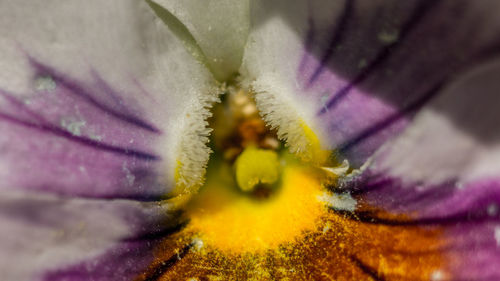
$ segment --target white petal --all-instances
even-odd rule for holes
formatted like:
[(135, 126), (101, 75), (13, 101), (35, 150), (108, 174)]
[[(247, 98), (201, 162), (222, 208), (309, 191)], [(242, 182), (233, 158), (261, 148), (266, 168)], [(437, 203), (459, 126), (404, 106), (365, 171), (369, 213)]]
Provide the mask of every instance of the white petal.
[[(309, 25), (310, 8), (307, 1), (252, 1), (251, 12), (251, 30), (245, 50), (243, 62), (240, 72), (243, 79), (242, 84), (256, 92), (256, 99), (259, 109), (264, 115), (267, 122), (278, 129), (278, 135), (290, 145), (291, 150), (299, 154), (304, 153), (310, 145), (310, 141), (305, 135), (303, 124), (312, 127), (315, 133), (321, 135), (320, 127), (315, 123), (315, 100), (306, 98), (303, 94), (304, 90), (300, 83), (298, 72), (302, 58), (306, 50), (305, 41)], [(342, 5), (334, 0), (320, 7), (325, 11), (333, 11), (333, 13), (328, 12), (331, 18), (316, 18), (319, 22), (327, 20), (334, 21), (336, 15), (335, 11)]]
[(452, 181), (456, 181), (459, 186), (472, 182), (483, 180), (497, 179), (500, 172), (500, 134), (498, 129), (500, 125), (500, 112), (498, 108), (500, 104), (499, 88), (500, 60), (489, 62), (457, 77), (456, 82), (446, 86), (441, 95), (433, 101), (417, 115), (410, 127), (399, 137), (385, 146), (379, 153), (376, 169), (386, 171), (388, 175), (403, 179), (406, 184), (421, 183), (426, 183), (430, 185), (437, 185)]
[[(383, 144), (402, 132), (432, 95), (440, 95), (438, 87), (445, 79), (452, 79), (457, 73), (473, 66), (480, 59), (498, 52), (498, 38), (499, 22), (496, 13), (498, 5), (464, 1), (445, 2), (427, 1), (314, 1), (252, 1), (251, 18), (252, 25), (241, 69), (244, 84), (255, 90), (258, 106), (270, 124), (279, 128), (278, 133), (282, 138), (286, 138), (293, 151), (303, 151), (308, 146), (300, 125), (301, 119), (312, 127), (326, 146), (337, 151), (339, 156), (347, 158), (353, 167), (359, 167)], [(463, 19), (458, 27), (454, 20), (456, 10), (463, 11)]]
[(167, 10), (172, 15), (163, 16), (167, 23), (173, 23), (174, 17), (180, 21), (191, 34), (205, 57), (207, 64), (214, 74), (220, 81), (224, 81), (237, 71), (241, 63), (242, 56), (248, 33), (250, 23), (249, 18), (249, 0), (238, 1), (226, 0), (222, 1), (204, 0), (186, 0), (182, 1), (168, 0), (151, 0)]
[[(151, 148), (163, 159), (162, 174), (166, 174), (165, 193), (173, 186), (174, 170), (180, 160), (186, 170), (180, 171), (181, 175), (189, 175), (186, 185), (200, 181), (203, 175), (203, 166), (208, 159), (208, 150), (205, 146), (207, 129), (204, 120), (209, 113), (206, 107), (216, 99), (217, 94), (214, 90), (214, 80), (209, 71), (186, 51), (181, 41), (174, 36), (145, 2), (133, 0), (91, 1), (64, 1), (52, 0), (40, 2), (17, 1), (1, 1), (0, 7), (0, 90), (18, 94), (24, 98), (36, 96), (38, 90), (52, 87), (50, 77), (37, 77), (28, 56), (83, 84), (92, 86), (96, 84), (96, 74), (135, 108), (140, 108), (142, 117), (153, 124), (163, 133)], [(103, 94), (93, 92), (96, 99), (110, 99)], [(49, 106), (42, 111), (49, 114), (53, 109)], [(9, 163), (0, 163), (0, 167), (9, 166)], [(185, 155), (197, 155), (190, 160)]]

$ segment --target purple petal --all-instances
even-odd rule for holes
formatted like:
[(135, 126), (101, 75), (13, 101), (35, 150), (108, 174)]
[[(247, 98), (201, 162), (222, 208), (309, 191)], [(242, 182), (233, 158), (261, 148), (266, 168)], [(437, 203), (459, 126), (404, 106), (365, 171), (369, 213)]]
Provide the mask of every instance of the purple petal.
[[(345, 187), (358, 201), (408, 216), (407, 220), (396, 221), (361, 212), (344, 214), (369, 224), (436, 226), (444, 228), (444, 236), (449, 246), (441, 250), (449, 267), (442, 270), (452, 274), (452, 279), (479, 280), (497, 280), (500, 274), (496, 265), (500, 258), (496, 227), (498, 220), (500, 157), (498, 130), (500, 116), (498, 95), (500, 71), (497, 56), (500, 52), (500, 22), (497, 16), (500, 6), (495, 2), (444, 1), (348, 1), (333, 3), (318, 1), (282, 3), (264, 1), (254, 5), (256, 28), (251, 32), (245, 68), (260, 85), (279, 98), (284, 97), (293, 101), (291, 105), (315, 116), (327, 137), (329, 144), (357, 167), (373, 156), (372, 164), (359, 181), (346, 182)], [(265, 84), (269, 76), (278, 87), (273, 88)], [(290, 69), (296, 70), (296, 75), (292, 77)]]
[(153, 249), (154, 243), (150, 242), (140, 242), (136, 243), (123, 243), (107, 251), (107, 253), (76, 265), (61, 269), (45, 274), (42, 280), (52, 281), (61, 280), (70, 280), (74, 281), (81, 280), (101, 280), (105, 281), (110, 280), (123, 280), (125, 281), (132, 280), (146, 270), (151, 262), (154, 260), (153, 254)]
[[(0, 125), (4, 133), (0, 139), (2, 150), (2, 161), (9, 164), (2, 172), (3, 183), (1, 188), (8, 188), (49, 191), (64, 195), (76, 195), (89, 197), (138, 198), (147, 199), (164, 195), (166, 183), (157, 175), (161, 158), (152, 151), (155, 143), (161, 136), (158, 129), (137, 117), (144, 115), (142, 110), (130, 109), (120, 96), (96, 74), (97, 86), (84, 85), (56, 72), (49, 67), (31, 59), (34, 70), (34, 79), (50, 79), (54, 89), (36, 91), (20, 98), (18, 94), (13, 94), (3, 91), (1, 97), (4, 101), (0, 106)], [(113, 103), (98, 100), (101, 96), (105, 98), (107, 94), (114, 98)], [(148, 98), (136, 89), (135, 99)]]
[[(243, 69), (259, 82), (272, 76), (278, 90), (269, 86), (267, 90), (285, 102), (283, 96), (294, 101), (292, 104), (311, 114), (323, 130), (329, 145), (356, 165), (360, 165), (382, 145), (405, 129), (414, 115), (436, 97), (460, 75), (494, 57), (500, 50), (498, 11), (500, 7), (494, 2), (446, 1), (349, 1), (330, 3), (323, 1), (297, 2), (293, 4), (261, 2), (255, 4), (254, 13), (255, 28), (251, 33), (246, 55), (248, 59)], [(295, 69), (296, 75), (292, 77), (290, 68)]]
[[(349, 14), (345, 28), (337, 31), (343, 34), (334, 44), (340, 47), (330, 52), (331, 46), (320, 47), (316, 46), (312, 53), (322, 53), (321, 60), (310, 60), (311, 68), (315, 70), (312, 74), (302, 73), (304, 78), (309, 77), (306, 85), (314, 89), (314, 93), (327, 93), (323, 108), (317, 113), (327, 124), (330, 135), (341, 151), (352, 159), (360, 158), (365, 159), (369, 156), (389, 138), (402, 130), (410, 117), (436, 95), (458, 75), (490, 58), (500, 50), (500, 43), (495, 35), (500, 27), (496, 17), (492, 11), (499, 8), (482, 3), (456, 2), (418, 1), (413, 4), (397, 2), (382, 5), (373, 3), (355, 3)], [(458, 17), (462, 18), (459, 22), (452, 20)], [(346, 11), (350, 8), (346, 3)]]
[[(162, 206), (157, 203), (142, 203), (129, 200), (118, 200), (72, 199), (34, 193), (29, 194), (18, 192), (4, 192), (0, 203), (0, 246), (2, 250), (0, 254), (0, 277), (4, 280), (32, 280), (37, 276), (46, 275), (48, 271), (60, 274), (67, 274), (76, 268), (75, 264), (85, 265), (87, 279), (94, 274), (102, 273), (101, 278), (107, 277), (104, 267), (112, 265), (106, 262), (124, 261), (122, 265), (114, 267), (116, 271), (114, 277), (130, 277), (141, 269), (145, 269), (152, 256), (150, 249), (158, 238), (169, 234), (178, 222), (175, 218), (176, 214), (168, 212), (169, 205)], [(113, 256), (112, 260), (105, 259)]]
[[(416, 115), (411, 125), (397, 138), (387, 143), (373, 158), (373, 165), (369, 168), (358, 182), (351, 182), (348, 188), (367, 203), (397, 213), (410, 215), (412, 219), (404, 223), (426, 226), (443, 226), (448, 246), (442, 250), (449, 266), (449, 271), (455, 278), (469, 280), (497, 280), (500, 276), (500, 272), (496, 264), (500, 261), (499, 232), (500, 181), (499, 174), (500, 170), (499, 135), (495, 128), (500, 116), (497, 107), (500, 101), (497, 94), (500, 66), (498, 59), (474, 68), (462, 74)], [(368, 214), (363, 214), (366, 221), (374, 221)], [(381, 219), (380, 223), (388, 223)]]
[[(181, 137), (191, 136), (200, 126), (193, 128), (184, 122), (187, 113), (196, 121), (207, 104), (199, 102), (213, 89), (213, 79), (208, 71), (185, 50), (182, 44), (157, 18), (145, 2), (132, 0), (88, 1), (68, 1), (48, 0), (41, 3), (20, 0), (0, 2), (0, 68), (0, 172), (2, 197), (0, 204), (0, 280), (67, 279), (80, 276), (87, 281), (90, 277), (133, 278), (152, 258), (151, 248), (159, 238), (168, 235), (177, 224), (178, 214), (171, 213), (171, 206), (161, 201), (173, 187), (173, 178)], [(110, 268), (117, 270), (111, 277)]]
[(374, 173), (367, 173), (362, 181), (357, 183), (359, 188), (353, 188), (350, 193), (359, 198), (362, 202), (385, 209), (397, 214), (409, 215), (409, 218), (396, 220), (378, 217), (374, 214), (358, 212), (348, 215), (369, 224), (398, 225), (414, 225), (426, 228), (443, 228), (442, 236), (445, 242), (444, 246), (439, 249), (445, 261), (441, 274), (449, 277), (453, 280), (497, 280), (500, 276), (500, 271), (497, 264), (500, 260), (500, 239), (499, 235), (500, 215), (500, 180), (494, 179), (472, 182), (459, 188), (452, 182), (435, 186), (416, 185), (408, 186), (404, 185), (401, 180)]
[[(0, 176), (5, 179), (0, 188), (9, 188), (50, 191), (63, 195), (75, 195), (89, 197), (155, 199), (173, 189), (174, 170), (179, 157), (179, 148), (184, 142), (180, 140), (203, 129), (184, 122), (187, 114), (193, 116), (192, 120), (202, 119), (208, 105), (204, 99), (215, 100), (213, 86), (214, 81), (209, 72), (188, 53), (181, 42), (158, 19), (146, 3), (132, 0), (103, 2), (99, 1), (71, 1), (61, 5), (59, 1), (51, 0), (39, 4), (28, 1), (5, 1), (0, 4), (0, 30), (4, 38), (0, 44), (0, 67), (6, 70), (0, 73), (0, 125), (3, 133), (0, 139)], [(200, 150), (199, 140), (193, 140), (192, 150)]]

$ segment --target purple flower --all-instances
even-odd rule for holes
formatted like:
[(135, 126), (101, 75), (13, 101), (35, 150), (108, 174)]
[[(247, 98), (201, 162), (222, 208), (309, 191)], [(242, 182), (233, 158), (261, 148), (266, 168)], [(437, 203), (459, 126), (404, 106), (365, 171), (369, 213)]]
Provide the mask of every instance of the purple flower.
[[(39, 3), (17, 0), (0, 3), (0, 180), (0, 280), (165, 280), (188, 277), (196, 278), (277, 279), (284, 278), (402, 280), (498, 280), (500, 253), (499, 97), (500, 3), (458, 0), (452, 1), (209, 1), (133, 0), (43, 1)], [(212, 106), (236, 87), (253, 93), (257, 109), (290, 151), (316, 170), (333, 172), (335, 180), (320, 182), (331, 198), (318, 226), (263, 254), (243, 253), (232, 255), (201, 249), (206, 246), (191, 232), (196, 220), (185, 220), (184, 206), (203, 183), (210, 150), (207, 145), (212, 132), (207, 121), (212, 114)], [(333, 152), (327, 160), (322, 152)]]

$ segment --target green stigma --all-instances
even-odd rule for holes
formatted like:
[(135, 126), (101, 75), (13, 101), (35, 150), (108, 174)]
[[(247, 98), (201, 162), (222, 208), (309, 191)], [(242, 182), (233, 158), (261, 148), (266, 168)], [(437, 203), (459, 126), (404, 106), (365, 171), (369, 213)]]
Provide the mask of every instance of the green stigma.
[(253, 191), (256, 186), (261, 183), (264, 184), (273, 184), (278, 180), (279, 172), (279, 163), (277, 153), (272, 150), (259, 149), (254, 147), (247, 147), (238, 157), (235, 162), (236, 178), (237, 183), (241, 190), (248, 192)]

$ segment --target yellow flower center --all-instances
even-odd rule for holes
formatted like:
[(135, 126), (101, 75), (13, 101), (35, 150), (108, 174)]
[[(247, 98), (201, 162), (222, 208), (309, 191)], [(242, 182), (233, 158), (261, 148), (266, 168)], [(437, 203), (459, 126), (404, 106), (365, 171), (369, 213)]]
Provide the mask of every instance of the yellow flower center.
[[(183, 194), (175, 199), (181, 205), (188, 223), (180, 231), (169, 236), (155, 247), (155, 259), (145, 273), (137, 277), (137, 281), (148, 280), (323, 280), (329, 279), (342, 280), (397, 279), (403, 275), (410, 280), (428, 280), (436, 270), (446, 270), (440, 251), (422, 252), (422, 248), (437, 249), (444, 246), (440, 228), (423, 228), (417, 225), (405, 225), (408, 217), (388, 213), (368, 205), (348, 194), (336, 194), (327, 189), (325, 185), (335, 185), (338, 175), (351, 172), (347, 162), (337, 167), (328, 162), (329, 153), (321, 149), (319, 139), (306, 123), (299, 121), (291, 127), (302, 133), (291, 138), (296, 144), (292, 154), (279, 142), (275, 132), (267, 128), (251, 98), (247, 94), (241, 92), (228, 95), (223, 103), (214, 108), (214, 117), (210, 121), (213, 131), (211, 144), (214, 152), (208, 165), (205, 183), (195, 196)], [(357, 214), (372, 214), (374, 218), (395, 222), (386, 224), (356, 218)]]
[(265, 199), (261, 196), (242, 194), (241, 190), (234, 188), (236, 184), (234, 178), (230, 176), (231, 167), (224, 163), (218, 163), (212, 166), (209, 171), (206, 185), (188, 207), (187, 215), (190, 219), (189, 229), (200, 234), (199, 238), (208, 246), (227, 252), (255, 252), (275, 248), (282, 244), (295, 241), (305, 230), (314, 230), (320, 217), (325, 211), (325, 207), (321, 200), (322, 188), (317, 174), (309, 168), (304, 168), (294, 162), (285, 164), (281, 178), (281, 182)]
[[(258, 115), (255, 105), (247, 93), (239, 92), (227, 98), (226, 103), (214, 109), (215, 115), (212, 121), (215, 153), (209, 164), (206, 183), (188, 205), (186, 214), (190, 221), (187, 230), (195, 234), (205, 247), (228, 253), (255, 253), (278, 247), (286, 243), (292, 243), (306, 231), (313, 231), (326, 208), (323, 198), (322, 174), (311, 166), (303, 163), (284, 149), (273, 132), (268, 129)], [(324, 159), (325, 154), (319, 150), (319, 142), (313, 132), (303, 124), (307, 137), (313, 139), (314, 155)]]

